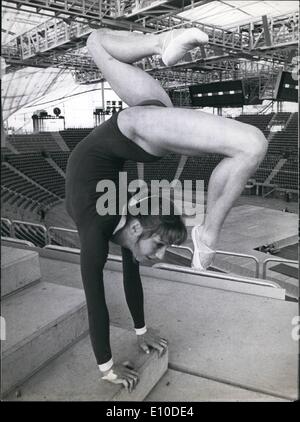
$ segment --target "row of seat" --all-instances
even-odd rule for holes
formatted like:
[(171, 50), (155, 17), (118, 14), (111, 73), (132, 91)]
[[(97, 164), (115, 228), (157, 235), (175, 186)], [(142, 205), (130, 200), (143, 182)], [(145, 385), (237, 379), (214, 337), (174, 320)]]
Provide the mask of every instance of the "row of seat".
[(48, 243), (43, 230), (40, 227), (32, 226), (24, 224), (17, 224), (14, 229), (15, 233), (15, 237), (19, 239), (27, 240), (31, 242), (36, 246), (39, 247), (43, 247)]
[(214, 155), (208, 154), (203, 154), (202, 156), (196, 157), (189, 157), (181, 174), (179, 178), (182, 184), (186, 180), (190, 180), (195, 182), (197, 180), (203, 180), (205, 189), (209, 188), (208, 187), (208, 183), (213, 170), (219, 163), (222, 160), (223, 156), (215, 154)]
[(247, 124), (255, 126), (261, 130), (267, 138), (269, 134), (269, 127), (268, 127), (270, 122), (274, 116), (274, 112), (269, 114), (263, 115), (256, 115), (250, 114), (248, 115), (246, 114), (236, 117), (236, 120)]
[(289, 156), (296, 155), (298, 150), (298, 113), (294, 113), (288, 123), (285, 129), (274, 134), (271, 139), (269, 145), (269, 153), (275, 154), (273, 153), (281, 154), (285, 156)]
[(26, 179), (3, 164), (1, 164), (2, 184), (1, 182), (2, 187), (8, 191), (13, 192), (22, 199), (28, 198), (28, 204), (24, 199), (24, 208), (28, 208), (32, 200), (37, 207), (39, 204), (43, 204), (45, 207), (57, 201), (57, 197), (56, 197), (48, 191), (44, 190), (40, 188), (35, 184)]
[(60, 149), (60, 147), (52, 136), (50, 132), (42, 132), (35, 134), (35, 133), (27, 135), (26, 134), (14, 135), (8, 135), (7, 140), (15, 147), (18, 152), (23, 153), (45, 151), (56, 151)]
[(253, 177), (257, 182), (262, 183), (266, 180), (278, 163), (282, 156), (278, 155), (274, 155), (270, 154), (270, 155), (267, 154), (258, 169), (253, 176)]
[[(1, 147), (1, 154), (10, 164), (49, 191), (49, 195), (45, 191), (21, 176), (5, 167), (3, 173), (3, 185), (6, 190), (4, 198), (14, 203), (18, 202), (24, 206), (33, 206), (29, 203), (32, 198), (34, 204), (41, 204), (50, 205), (57, 201), (57, 194), (62, 200), (64, 196), (65, 179), (37, 152), (16, 155), (9, 152)], [(291, 115), (287, 113), (279, 113), (275, 118), (290, 120), (286, 129), (275, 135), (270, 143), (268, 154), (253, 177), (259, 182), (263, 182), (270, 174), (282, 156), (275, 147), (278, 136), (284, 143), (284, 149), (290, 145), (297, 151), (297, 143), (298, 113)], [(224, 156), (205, 154), (199, 157), (189, 157), (179, 180), (204, 180), (206, 189), (212, 171)], [(172, 182), (181, 156), (175, 154), (171, 154), (155, 163), (145, 163), (144, 168), (144, 179), (149, 183), (155, 175), (158, 181), (164, 179)], [(296, 155), (288, 160), (272, 181), (285, 188), (297, 188), (298, 170), (298, 161)], [(267, 131), (268, 125), (274, 114), (268, 115), (247, 115), (239, 116), (238, 120), (257, 126), (263, 131)], [(53, 159), (61, 169), (65, 172), (70, 152), (58, 150), (54, 151), (49, 150), (49, 157)], [(70, 129), (60, 132), (70, 140), (73, 140), (73, 146), (90, 132), (90, 129)], [(133, 162), (127, 162), (124, 169), (128, 174), (128, 181), (138, 178), (137, 164)]]
[[(15, 205), (18, 207), (28, 208), (33, 206), (33, 200), (23, 195), (19, 194), (8, 188), (1, 186), (1, 206), (5, 203), (11, 205), (11, 206)], [(38, 206), (38, 203), (35, 204)]]
[(281, 187), (291, 189), (298, 190), (299, 180), (298, 182), (299, 174), (298, 169), (296, 166), (296, 160), (287, 160), (286, 162), (277, 174), (272, 180), (272, 183), (277, 184)]
[(144, 178), (147, 183), (149, 183), (155, 179), (160, 180), (166, 180), (170, 182), (174, 179), (179, 162), (180, 156), (176, 154), (171, 154), (163, 158), (157, 162), (149, 163), (145, 163), (144, 168)]
[(78, 129), (67, 129), (59, 132), (62, 137), (69, 148), (72, 151), (80, 141), (88, 135), (92, 130), (92, 128), (82, 128)]
[(12, 154), (8, 154), (6, 157), (7, 162), (23, 173), (28, 177), (36, 182), (54, 194), (58, 196), (63, 199), (65, 194), (65, 181), (63, 177), (41, 156), (37, 154), (20, 154), (16, 155)]
[(55, 163), (65, 172), (66, 172), (66, 169), (68, 160), (70, 153), (66, 151), (56, 151), (50, 153), (50, 158), (52, 158)]

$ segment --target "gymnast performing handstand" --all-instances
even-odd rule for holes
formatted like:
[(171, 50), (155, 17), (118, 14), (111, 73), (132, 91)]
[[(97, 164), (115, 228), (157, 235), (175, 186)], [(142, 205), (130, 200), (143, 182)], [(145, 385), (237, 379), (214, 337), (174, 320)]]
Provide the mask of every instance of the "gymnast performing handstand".
[(109, 382), (122, 384), (131, 391), (138, 381), (138, 372), (113, 361), (109, 339), (109, 317), (105, 299), (103, 280), (103, 269), (107, 258), (109, 240), (122, 247), (124, 286), (127, 303), (132, 316), (139, 346), (144, 352), (149, 353), (149, 348), (156, 349), (161, 356), (167, 349), (167, 341), (145, 325), (143, 303), (143, 291), (139, 271), (139, 263), (146, 259), (158, 258), (162, 260), (168, 245), (184, 243), (188, 233), (181, 216), (175, 215), (172, 200), (170, 216), (165, 216), (161, 211), (163, 201), (161, 197), (158, 215), (123, 216), (119, 215), (98, 215), (96, 205), (100, 193), (95, 190), (100, 179), (108, 179), (118, 184), (118, 176), (126, 160), (141, 162), (156, 161), (170, 153), (196, 156), (206, 153), (221, 154), (225, 157), (212, 172), (208, 185), (206, 214), (203, 224), (193, 227), (191, 235), (194, 245), (192, 267), (204, 271), (212, 262), (223, 223), (235, 201), (241, 194), (250, 176), (256, 171), (267, 151), (267, 142), (262, 132), (255, 127), (233, 120), (191, 109), (173, 107), (171, 100), (160, 84), (147, 73), (131, 64), (141, 59), (153, 55), (161, 55), (163, 62), (168, 66), (176, 63), (191, 49), (208, 43), (208, 35), (196, 28), (188, 28), (157, 34), (141, 34), (103, 29), (93, 31), (87, 41), (88, 50), (110, 86), (129, 107), (117, 113), (94, 130), (76, 146), (69, 158), (66, 176), (66, 208), (78, 228), (81, 246), (81, 272), (87, 303), (91, 341), (96, 359), (103, 378)]

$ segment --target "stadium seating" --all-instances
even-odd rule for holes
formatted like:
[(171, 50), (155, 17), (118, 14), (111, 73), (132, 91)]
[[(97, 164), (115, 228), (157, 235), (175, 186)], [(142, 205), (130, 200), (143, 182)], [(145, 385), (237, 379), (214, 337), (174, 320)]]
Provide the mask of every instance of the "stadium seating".
[(42, 204), (46, 208), (50, 205), (58, 202), (58, 198), (45, 190), (39, 187), (12, 170), (7, 167), (3, 164), (1, 164), (1, 168), (2, 182), (3, 193), (6, 192), (3, 198), (11, 204), (15, 203), (14, 201), (20, 200), (20, 205), (25, 209), (33, 208), (32, 209), (38, 208), (38, 206)]
[(270, 114), (263, 115), (255, 114), (257, 115), (251, 114), (244, 114), (237, 117), (236, 116), (236, 120), (241, 122), (255, 126), (261, 130), (267, 138), (269, 134), (269, 130), (268, 126), (274, 115), (274, 113), (270, 113)]
[(170, 182), (174, 179), (180, 158), (180, 156), (175, 154), (170, 154), (156, 162), (149, 163), (145, 163), (144, 168), (144, 179), (148, 185), (153, 179), (160, 180), (166, 180)]
[(263, 161), (256, 172), (253, 176), (256, 181), (256, 182), (263, 183), (271, 173), (274, 168), (278, 163), (281, 157), (277, 155), (267, 154)]
[(269, 153), (282, 155), (287, 156), (296, 156), (298, 149), (298, 113), (294, 113), (291, 117), (285, 129), (275, 133), (271, 139), (269, 145)]
[(272, 184), (275, 184), (281, 187), (281, 188), (298, 190), (298, 177), (299, 175), (296, 167), (298, 163), (297, 159), (288, 159), (287, 161), (276, 175), (272, 180)]
[(46, 151), (56, 151), (60, 149), (59, 145), (58, 145), (53, 137), (52, 137), (50, 132), (42, 132), (35, 134), (36, 133), (30, 134), (24, 134), (8, 135), (7, 139), (16, 149), (18, 152), (23, 153), (35, 152)]
[[(198, 157), (189, 157), (187, 161), (179, 179), (182, 183), (186, 180), (204, 180), (204, 184), (205, 190), (207, 189), (210, 176), (213, 170), (221, 160), (222, 160), (223, 156), (215, 154), (214, 155), (210, 154), (204, 154)], [(192, 187), (195, 189), (195, 186)]]
[(67, 129), (63, 131), (60, 131), (60, 134), (71, 151), (74, 149), (78, 142), (79, 142), (85, 137), (92, 131), (92, 128), (86, 128), (82, 129)]
[(127, 178), (129, 184), (132, 180), (136, 180), (138, 179), (137, 164), (136, 162), (128, 161), (126, 161), (123, 171), (126, 172), (127, 172)]
[[(281, 188), (288, 189), (297, 189), (298, 183), (298, 161), (297, 157), (298, 153), (298, 113), (281, 112), (276, 114), (272, 121), (272, 125), (282, 125), (283, 129), (273, 134), (270, 138), (268, 150), (267, 154), (265, 158), (254, 176), (257, 182), (262, 183), (265, 181), (281, 158), (287, 158), (287, 162), (283, 166), (270, 182), (272, 185), (276, 185)], [(269, 115), (264, 116), (256, 115), (246, 115), (240, 116), (236, 119), (260, 128), (266, 136), (270, 133), (270, 126), (268, 126), (274, 114), (272, 113)]]
[[(4, 237), (9, 237), (11, 236), (10, 227), (8, 223), (1, 218), (1, 236)], [(1, 195), (2, 193), (2, 188), (1, 190)]]
[(66, 172), (67, 162), (70, 154), (69, 152), (61, 151), (50, 152), (50, 156), (61, 169), (65, 172)]
[(11, 153), (12, 152), (8, 149), (10, 148), (5, 147), (1, 147), (1, 160), (5, 158), (6, 155)]
[(11, 154), (6, 156), (6, 161), (30, 178), (54, 194), (63, 199), (65, 194), (65, 179), (38, 153), (33, 153), (29, 154), (23, 154), (15, 155)]
[(40, 247), (44, 247), (47, 243), (47, 240), (45, 236), (44, 230), (40, 227), (27, 225), (25, 224), (19, 224), (14, 227), (15, 236), (16, 238), (24, 240), (27, 240), (31, 242), (36, 246)]
[[(50, 157), (65, 173), (70, 152), (62, 151), (50, 133), (27, 135), (16, 135), (10, 139), (11, 144), (18, 150), (19, 154), (12, 153), (8, 147), (1, 147), (1, 167), (2, 171), (1, 204), (16, 210), (18, 209), (30, 212), (36, 213), (41, 205), (45, 210), (62, 201), (65, 195), (65, 180), (55, 167), (45, 158)], [(253, 176), (256, 182), (263, 184), (267, 179), (281, 159), (285, 159), (284, 164), (269, 182), (270, 185), (289, 190), (298, 188), (298, 113), (271, 113), (267, 115), (240, 115), (236, 120), (258, 127), (267, 137), (271, 133), (267, 155)], [(195, 180), (204, 180), (204, 186), (207, 190), (209, 180), (213, 170), (223, 157), (222, 155), (204, 154), (197, 157), (189, 157), (180, 176), (180, 181), (193, 180), (193, 189), (195, 189)], [(171, 154), (156, 162), (144, 164), (144, 179), (148, 184), (154, 179), (172, 181), (175, 176), (180, 158), (178, 154)], [(68, 129), (60, 132), (71, 151), (92, 129)], [(137, 162), (126, 161), (123, 171), (127, 171), (128, 183), (133, 180), (138, 179)], [(270, 132), (270, 121), (274, 125), (282, 125), (283, 129), (278, 132)], [(5, 162), (9, 163), (13, 168), (6, 167)], [(12, 168), (19, 170), (14, 172)]]

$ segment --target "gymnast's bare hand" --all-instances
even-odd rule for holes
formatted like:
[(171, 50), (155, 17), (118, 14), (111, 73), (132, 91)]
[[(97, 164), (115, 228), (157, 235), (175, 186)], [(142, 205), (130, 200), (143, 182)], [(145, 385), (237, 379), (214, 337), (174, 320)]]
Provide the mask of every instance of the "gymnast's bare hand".
[(129, 362), (124, 362), (121, 364), (115, 364), (107, 371), (102, 372), (103, 375), (102, 378), (104, 380), (114, 384), (122, 384), (125, 388), (125, 389), (131, 393), (136, 386), (139, 381), (139, 376), (138, 372), (134, 370), (133, 365)]
[(137, 335), (137, 341), (140, 348), (146, 353), (150, 353), (150, 347), (158, 352), (158, 356), (161, 357), (166, 353), (168, 347), (168, 343), (166, 339), (162, 338), (157, 332), (156, 330), (149, 328), (147, 328), (147, 332), (145, 334), (141, 335)]

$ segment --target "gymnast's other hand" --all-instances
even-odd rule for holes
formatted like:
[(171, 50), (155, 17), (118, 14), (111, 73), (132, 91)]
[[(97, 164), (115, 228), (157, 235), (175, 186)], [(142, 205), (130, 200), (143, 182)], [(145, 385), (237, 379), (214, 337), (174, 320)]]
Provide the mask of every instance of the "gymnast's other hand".
[(116, 384), (122, 384), (125, 388), (125, 389), (131, 393), (136, 386), (139, 381), (139, 375), (137, 371), (135, 371), (133, 365), (129, 362), (124, 362), (120, 364), (115, 364), (107, 371), (102, 372), (102, 379), (111, 383)]
[(147, 332), (141, 335), (137, 335), (137, 341), (140, 348), (146, 353), (150, 353), (150, 347), (158, 352), (158, 357), (162, 357), (166, 352), (168, 348), (168, 343), (166, 339), (161, 337), (160, 336), (156, 331), (156, 330), (149, 328), (147, 328)]

